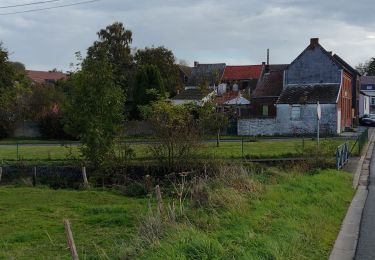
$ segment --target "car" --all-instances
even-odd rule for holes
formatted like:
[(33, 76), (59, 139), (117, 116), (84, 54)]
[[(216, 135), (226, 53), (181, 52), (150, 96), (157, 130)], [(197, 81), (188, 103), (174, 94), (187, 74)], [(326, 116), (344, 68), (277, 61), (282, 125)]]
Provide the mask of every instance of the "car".
[(375, 126), (375, 115), (373, 114), (369, 114), (371, 115), (364, 115), (360, 120), (360, 124), (364, 126)]

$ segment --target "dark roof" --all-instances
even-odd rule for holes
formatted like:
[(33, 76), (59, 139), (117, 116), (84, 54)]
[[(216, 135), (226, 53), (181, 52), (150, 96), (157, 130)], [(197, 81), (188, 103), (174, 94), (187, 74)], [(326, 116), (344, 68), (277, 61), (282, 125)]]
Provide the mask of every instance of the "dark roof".
[(361, 84), (364, 85), (371, 85), (375, 84), (375, 76), (362, 76), (360, 82), (361, 80)]
[(319, 101), (322, 104), (335, 104), (340, 90), (340, 84), (315, 84), (313, 85), (300, 85), (288, 86), (282, 91), (280, 96), (276, 104), (315, 104)]
[(193, 68), (188, 66), (182, 65), (178, 65), (179, 68), (181, 72), (182, 72), (188, 77), (190, 77)]
[(259, 79), (260, 75), (262, 71), (262, 65), (245, 65), (241, 66), (226, 66), (223, 78), (223, 80), (244, 80), (255, 79)]
[(226, 65), (225, 63), (221, 63), (219, 64), (198, 64), (194, 67), (193, 67), (191, 75), (189, 78), (188, 83), (187, 85), (192, 86), (198, 86), (206, 82), (211, 86), (216, 85), (220, 82), (223, 76)]
[(265, 74), (263, 78), (258, 84), (252, 95), (253, 98), (268, 97), (275, 96), (279, 96), (283, 88), (283, 71), (272, 71), (269, 73)]
[(206, 96), (200, 89), (196, 88), (190, 88), (192, 89), (187, 89), (181, 92), (171, 99), (174, 100), (201, 100)]
[(358, 75), (359, 76), (361, 75), (358, 71), (351, 66), (339, 56), (336, 54), (335, 53), (332, 57), (345, 69), (348, 71), (354, 76)]
[(283, 71), (287, 69), (289, 65), (290, 64), (273, 64), (269, 65), (270, 72), (271, 71)]

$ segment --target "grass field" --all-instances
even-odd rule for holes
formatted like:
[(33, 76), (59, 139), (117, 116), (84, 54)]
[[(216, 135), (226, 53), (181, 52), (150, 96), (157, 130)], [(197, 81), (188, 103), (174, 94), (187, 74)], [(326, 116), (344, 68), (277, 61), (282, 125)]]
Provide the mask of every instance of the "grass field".
[(220, 190), (221, 198), (235, 198), (235, 203), (226, 203), (230, 206), (211, 206), (203, 208), (190, 208), (187, 212), (186, 221), (168, 225), (157, 243), (138, 245), (138, 221), (143, 218), (147, 210), (148, 199), (138, 199), (121, 196), (110, 192), (88, 191), (51, 190), (42, 188), (24, 188), (0, 187), (0, 259), (69, 259), (62, 221), (64, 217), (72, 221), (72, 228), (81, 259), (119, 259), (129, 254), (123, 252), (138, 252), (131, 258), (140, 259), (326, 259), (337, 235), (348, 205), (354, 192), (351, 187), (351, 177), (346, 173), (331, 171), (324, 171), (314, 175), (288, 174), (277, 176), (270, 174), (266, 176), (254, 176), (250, 178), (264, 179), (264, 189), (258, 196), (253, 196), (227, 188)]
[[(316, 141), (309, 139), (304, 141), (301, 139), (270, 140), (264, 139), (254, 142), (245, 142), (242, 149), (242, 141), (221, 142), (220, 147), (216, 147), (216, 142), (207, 142), (202, 144), (198, 151), (202, 155), (199, 157), (203, 158), (208, 156), (218, 158), (240, 158), (244, 157), (257, 158), (292, 157), (300, 156), (300, 154), (303, 150), (316, 145)], [(17, 160), (17, 158), (24, 160), (63, 160), (75, 158), (80, 158), (79, 147), (75, 144), (69, 145), (53, 144), (34, 146), (24, 144), (14, 145), (0, 145), (0, 160)], [(129, 144), (135, 150), (135, 159), (140, 160), (152, 160), (152, 155), (148, 153), (148, 144)], [(332, 147), (332, 157), (335, 153), (335, 147), (343, 143), (344, 140), (333, 139), (335, 140), (323, 141), (322, 146), (326, 145), (328, 141)], [(354, 144), (354, 141), (349, 141), (351, 146)], [(354, 154), (358, 153), (357, 149), (354, 149)]]
[(125, 241), (129, 241), (136, 231), (138, 221), (147, 209), (147, 200), (124, 197), (107, 192), (91, 192), (41, 189), (23, 188), (0, 188), (0, 210), (1, 214), (0, 223), (0, 259), (69, 259), (63, 224), (63, 218), (70, 219), (80, 257), (84, 259), (98, 258), (107, 256), (115, 256), (117, 251)]

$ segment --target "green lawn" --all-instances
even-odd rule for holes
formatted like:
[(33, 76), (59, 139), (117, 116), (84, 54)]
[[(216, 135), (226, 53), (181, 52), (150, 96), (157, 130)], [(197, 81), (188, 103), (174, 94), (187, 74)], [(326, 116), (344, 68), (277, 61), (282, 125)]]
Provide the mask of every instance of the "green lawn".
[(138, 220), (147, 211), (147, 199), (133, 199), (107, 192), (93, 192), (42, 189), (38, 188), (0, 188), (0, 210), (1, 214), (0, 223), (0, 259), (69, 259), (69, 253), (65, 237), (63, 223), (64, 218), (70, 219), (77, 246), (81, 259), (89, 259), (107, 256), (115, 256), (117, 251), (136, 231)]
[[(205, 143), (201, 145), (198, 151), (202, 159), (206, 156), (225, 159), (242, 158), (242, 156), (253, 158), (298, 157), (303, 150), (316, 145), (316, 141), (309, 139), (302, 141), (302, 139), (287, 139), (283, 140), (261, 140), (254, 142), (244, 142), (242, 154), (242, 141), (230, 142), (221, 142), (220, 147), (216, 147), (216, 142)], [(75, 158), (79, 158), (79, 147), (74, 145), (67, 145), (53, 144), (46, 146), (32, 146), (19, 144), (17, 152), (17, 145), (6, 145), (0, 146), (0, 160), (17, 160), (17, 156), (22, 160), (62, 160)], [(149, 144), (129, 144), (135, 150), (135, 159), (140, 160), (152, 160), (152, 156), (149, 152)], [(329, 145), (332, 146), (332, 157), (335, 153), (335, 147), (345, 142), (344, 140), (332, 139)], [(326, 145), (327, 141), (322, 140), (322, 146)], [(354, 140), (350, 140), (350, 146), (354, 144)], [(354, 156), (358, 153), (357, 149), (354, 149)]]
[(118, 259), (125, 256), (123, 252), (139, 252), (133, 258), (142, 259), (327, 259), (354, 192), (351, 187), (351, 177), (346, 173), (329, 170), (314, 175), (286, 174), (280, 177), (270, 175), (254, 178), (265, 179), (263, 191), (256, 197), (227, 188), (220, 191), (221, 199), (236, 198), (228, 207), (212, 206), (188, 210), (184, 221), (167, 227), (158, 243), (140, 245), (136, 242), (138, 221), (142, 219), (147, 211), (148, 199), (137, 199), (121, 196), (110, 192), (88, 191), (51, 190), (40, 188), (24, 188), (4, 187), (0, 188), (0, 259), (69, 259), (62, 221), (64, 217), (70, 219), (77, 246), (81, 259)]

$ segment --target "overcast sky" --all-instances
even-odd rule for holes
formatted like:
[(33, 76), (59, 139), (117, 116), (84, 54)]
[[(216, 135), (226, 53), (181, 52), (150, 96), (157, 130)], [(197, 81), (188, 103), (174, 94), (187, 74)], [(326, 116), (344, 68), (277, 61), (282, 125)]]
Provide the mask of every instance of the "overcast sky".
[[(375, 1), (371, 0), (354, 1), (350, 0), (261, 0), (199, 0), (102, 0), (94, 3), (39, 12), (9, 15), (0, 15), (0, 39), (11, 54), (10, 58), (24, 63), (28, 69), (38, 69), (47, 70), (55, 68), (68, 71), (70, 63), (75, 61), (74, 55), (76, 51), (84, 52), (96, 38), (96, 31), (116, 21), (120, 21), (133, 32), (133, 47), (140, 48), (163, 45), (172, 50), (177, 59), (183, 59), (192, 64), (194, 60), (204, 63), (224, 62), (231, 65), (242, 64), (258, 64), (266, 60), (266, 49), (271, 48), (271, 63), (289, 63), (308, 45), (310, 37), (319, 37), (322, 45), (328, 50), (338, 54), (353, 66), (375, 55), (375, 17), (373, 13)], [(84, 0), (63, 0), (53, 3), (14, 8), (1, 8), (3, 6), (35, 2), (39, 0), (0, 0), (0, 13), (12, 12), (79, 2)]]

